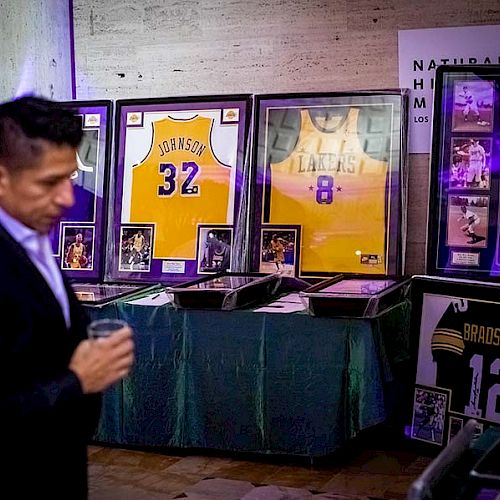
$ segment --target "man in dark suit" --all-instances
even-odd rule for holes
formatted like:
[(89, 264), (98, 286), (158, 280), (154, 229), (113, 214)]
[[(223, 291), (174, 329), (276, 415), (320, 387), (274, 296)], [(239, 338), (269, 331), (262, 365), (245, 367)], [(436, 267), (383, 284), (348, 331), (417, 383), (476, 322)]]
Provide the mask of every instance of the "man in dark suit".
[(27, 97), (0, 105), (0, 311), (1, 315), (0, 332), (0, 450), (3, 460), (0, 469), (0, 487), (16, 498), (43, 498), (72, 500), (87, 498), (87, 442), (95, 431), (100, 409), (100, 392), (127, 375), (133, 362), (133, 345), (131, 329), (125, 328), (106, 339), (88, 340), (86, 332), (87, 318), (51, 254), (48, 231), (74, 202), (73, 189), (70, 178), (76, 167), (76, 151), (82, 136), (80, 119), (54, 102)]

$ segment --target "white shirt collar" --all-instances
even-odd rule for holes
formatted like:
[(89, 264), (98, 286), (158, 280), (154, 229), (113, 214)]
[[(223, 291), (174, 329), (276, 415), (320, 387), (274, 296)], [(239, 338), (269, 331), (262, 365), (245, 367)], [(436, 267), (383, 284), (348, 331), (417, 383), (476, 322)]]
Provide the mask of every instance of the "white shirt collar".
[(26, 226), (6, 212), (1, 206), (0, 209), (0, 222), (7, 231), (17, 242), (21, 244), (36, 237), (40, 236), (38, 232)]

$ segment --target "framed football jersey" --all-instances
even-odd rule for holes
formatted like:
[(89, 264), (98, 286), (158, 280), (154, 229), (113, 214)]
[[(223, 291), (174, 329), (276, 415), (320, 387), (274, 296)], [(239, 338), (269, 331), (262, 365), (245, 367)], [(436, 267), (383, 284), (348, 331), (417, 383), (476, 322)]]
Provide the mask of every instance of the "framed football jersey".
[(498, 163), (500, 159), (500, 66), (441, 66), (437, 68), (435, 89), (428, 226), (427, 263), (427, 273), (434, 275), (498, 280), (500, 276), (499, 192), (500, 188)]
[(478, 421), (478, 434), (491, 426), (500, 426), (500, 284), (442, 277), (417, 276), (412, 279), (411, 349), (415, 373), (415, 384), (409, 404), (411, 411), (407, 428), (407, 436), (412, 439), (428, 443), (435, 446), (445, 446), (460, 430), (471, 417)]
[(245, 154), (251, 101), (249, 96), (228, 96), (126, 100), (117, 101), (115, 170), (113, 186), (115, 190), (112, 214), (110, 258), (106, 276), (112, 280), (176, 283), (206, 274), (227, 271), (236, 268), (240, 252), (236, 250), (241, 233), (244, 229), (244, 218), (240, 212), (241, 202), (244, 189)]
[(255, 193), (252, 214), (252, 269), (258, 269), (263, 230), (268, 225), (294, 225), (300, 228), (301, 237), (300, 262), (295, 267), (298, 277), (309, 278), (330, 276), (340, 273), (379, 274), (399, 274), (403, 267), (405, 224), (404, 210), (406, 109), (406, 93), (398, 90), (392, 91), (353, 93), (256, 95), (255, 110), (255, 135), (253, 188)]
[(73, 101), (61, 103), (76, 112), (81, 117), (83, 138), (77, 152), (77, 169), (72, 177), (75, 201), (74, 206), (66, 211), (59, 224), (52, 229), (50, 237), (55, 257), (60, 267), (72, 281), (89, 282), (102, 280), (104, 272), (104, 240), (106, 228), (107, 184), (111, 147), (112, 101)]

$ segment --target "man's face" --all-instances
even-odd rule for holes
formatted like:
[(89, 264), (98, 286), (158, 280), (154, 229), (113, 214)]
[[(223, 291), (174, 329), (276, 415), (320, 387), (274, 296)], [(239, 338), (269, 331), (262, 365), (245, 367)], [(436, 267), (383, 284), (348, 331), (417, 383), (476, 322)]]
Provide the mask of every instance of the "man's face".
[(74, 204), (73, 188), (70, 177), (77, 167), (76, 162), (76, 149), (66, 145), (60, 146), (45, 141), (43, 152), (36, 165), (12, 173), (0, 163), (0, 206), (21, 223), (43, 234), (47, 234), (53, 225), (57, 223), (65, 210)]
[(76, 236), (76, 241), (77, 243), (81, 243), (83, 239), (82, 234), (78, 233)]

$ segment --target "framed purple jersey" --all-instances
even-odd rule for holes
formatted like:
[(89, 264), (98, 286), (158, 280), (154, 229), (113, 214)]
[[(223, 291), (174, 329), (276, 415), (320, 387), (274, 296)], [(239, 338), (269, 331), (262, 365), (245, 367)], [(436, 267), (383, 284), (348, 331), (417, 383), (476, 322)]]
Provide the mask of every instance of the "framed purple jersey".
[(72, 281), (89, 282), (102, 280), (104, 273), (104, 241), (106, 228), (107, 184), (111, 147), (112, 101), (74, 101), (61, 103), (75, 111), (81, 117), (83, 134), (83, 139), (77, 151), (77, 169), (72, 177), (74, 189), (75, 203), (64, 215), (59, 224), (51, 231), (50, 236), (55, 257), (61, 268)]
[(415, 387), (408, 405), (412, 410), (408, 420), (407, 437), (439, 446), (445, 446), (471, 417), (479, 423), (478, 433), (489, 427), (500, 425), (500, 307), (498, 284), (443, 277), (417, 276), (412, 279), (411, 350), (415, 373)]
[(114, 182), (114, 197), (110, 257), (106, 275), (108, 279), (173, 284), (206, 274), (237, 269), (242, 252), (235, 251), (241, 243), (245, 220), (240, 211), (244, 184), (246, 144), (251, 101), (249, 96), (234, 95), (185, 98), (166, 98), (117, 101)]
[(405, 178), (406, 93), (398, 90), (374, 92), (313, 94), (277, 94), (256, 96), (256, 108), (253, 188), (255, 201), (250, 211), (252, 215), (252, 269), (259, 269), (259, 251), (262, 246), (262, 229), (269, 225), (296, 225), (301, 231), (300, 261), (296, 266), (297, 276), (303, 278), (328, 277), (339, 273), (376, 274), (399, 274), (403, 268), (405, 223), (403, 204), (403, 190)]
[(499, 180), (500, 142), (500, 66), (487, 65), (481, 66), (438, 66), (436, 74), (432, 147), (427, 250), (427, 272), (432, 275), (456, 277), (474, 277), (482, 279), (498, 280), (500, 276), (500, 234), (498, 227), (500, 218), (499, 203), (500, 184)]

